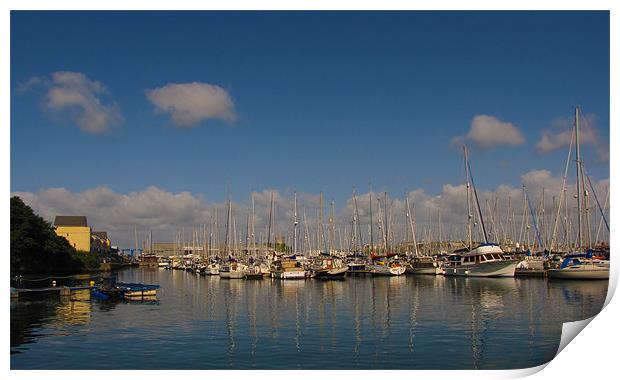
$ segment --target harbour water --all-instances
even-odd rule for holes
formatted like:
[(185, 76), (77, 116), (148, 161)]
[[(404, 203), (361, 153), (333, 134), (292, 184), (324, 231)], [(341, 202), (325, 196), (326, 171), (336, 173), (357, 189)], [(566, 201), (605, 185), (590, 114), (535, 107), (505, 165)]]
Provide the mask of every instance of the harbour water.
[(532, 367), (551, 360), (559, 345), (562, 322), (589, 318), (601, 310), (606, 294), (608, 281), (549, 281), (537, 278), (505, 278), (501, 279), (447, 278), (440, 276), (416, 276), (349, 278), (343, 281), (297, 280), (223, 280), (216, 276), (201, 277), (187, 272), (158, 269), (134, 268), (118, 272), (119, 281), (161, 284), (157, 302), (117, 303), (91, 301), (88, 291), (73, 292), (71, 299), (50, 298), (36, 301), (11, 301), (11, 369), (379, 369), (506, 369)]

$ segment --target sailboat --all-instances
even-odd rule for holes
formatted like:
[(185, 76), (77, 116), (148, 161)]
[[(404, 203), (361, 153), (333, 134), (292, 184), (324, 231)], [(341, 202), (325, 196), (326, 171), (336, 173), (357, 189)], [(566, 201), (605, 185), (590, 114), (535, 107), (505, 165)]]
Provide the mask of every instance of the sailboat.
[[(295, 252), (297, 248), (296, 245), (296, 238), (297, 224), (296, 213), (295, 211), (294, 222), (294, 229), (295, 239), (294, 246), (295, 244), (293, 255), (290, 257), (282, 256), (278, 257), (275, 251), (275, 249), (273, 254), (275, 259), (271, 264), (270, 272), (272, 277), (278, 279), (306, 279), (306, 272), (301, 261), (296, 259)], [(273, 211), (273, 194), (272, 192), (271, 208), (270, 212), (268, 236), (268, 246), (270, 245), (269, 241), (270, 241), (272, 217)], [(296, 194), (295, 199), (296, 201)]]
[[(596, 280), (609, 279), (609, 261), (605, 260), (595, 259), (589, 246), (589, 234), (588, 237), (588, 245), (585, 253), (579, 252), (565, 255), (559, 268), (553, 268), (548, 270), (548, 277), (551, 279), (567, 279), (590, 280)], [(583, 208), (583, 201), (582, 196), (588, 197), (588, 193), (585, 187), (583, 168), (583, 163), (580, 158), (579, 131), (579, 107), (575, 107), (575, 121), (574, 125), (576, 153), (577, 197), (578, 221), (578, 249), (584, 249), (582, 216)]]
[[(508, 260), (503, 257), (504, 253), (498, 244), (489, 243), (487, 233), (481, 211), (475, 186), (468, 161), (467, 147), (464, 146), (465, 169), (466, 175), (466, 190), (468, 213), (468, 245), (469, 252), (461, 254), (453, 254), (449, 256), (444, 275), (449, 276), (488, 277), (514, 277), (515, 270), (517, 264), (515, 260)], [(472, 218), (470, 198), (470, 178), (474, 197), (483, 234), (484, 242), (472, 250)]]
[[(248, 216), (248, 220), (246, 234), (246, 244), (248, 255), (252, 250), (252, 255), (249, 261), (249, 265), (245, 274), (245, 278), (250, 280), (253, 279), (264, 279), (263, 271), (260, 265), (257, 260), (256, 249), (255, 237), (254, 218), (255, 208), (254, 201), (254, 197), (252, 194), (251, 203), (251, 211)], [(251, 238), (251, 244), (249, 243)]]
[(347, 273), (350, 275), (357, 275), (366, 274), (366, 269), (367, 261), (365, 256), (362, 251), (364, 246), (362, 238), (362, 231), (360, 225), (360, 221), (356, 193), (354, 187), (352, 196), (353, 204), (352, 217), (351, 234), (349, 254), (347, 260)]
[[(369, 271), (375, 276), (399, 276), (404, 274), (406, 270), (406, 266), (402, 265), (398, 260), (390, 259), (396, 256), (396, 254), (388, 252), (389, 230), (388, 223), (383, 224), (383, 219), (380, 215), (382, 233), (384, 232), (383, 236), (384, 244), (384, 251), (382, 256), (372, 252), (373, 248), (371, 241), (371, 259), (372, 264), (368, 265)], [(370, 195), (370, 207), (371, 239), (372, 241), (372, 192)], [(386, 218), (387, 220), (387, 193), (384, 194), (385, 202)]]
[(215, 207), (214, 212), (214, 216), (211, 217), (211, 222), (209, 238), (209, 246), (211, 250), (215, 250), (215, 255), (208, 258), (208, 263), (204, 273), (207, 275), (219, 275), (220, 264), (219, 249), (217, 247), (218, 243), (218, 236), (217, 211), (217, 207)]
[[(330, 229), (330, 234), (329, 245), (327, 255), (321, 253), (315, 262), (317, 264), (314, 269), (314, 274), (317, 279), (344, 279), (348, 270), (348, 266), (345, 265), (342, 260), (333, 256), (332, 254), (334, 242), (334, 203), (332, 200), (329, 219)], [(321, 206), (322, 208), (322, 201)]]
[(406, 215), (410, 226), (413, 239), (414, 249), (415, 254), (409, 261), (409, 265), (407, 265), (405, 273), (410, 274), (437, 275), (443, 273), (441, 262), (438, 261), (433, 257), (429, 255), (424, 256), (419, 254), (412, 214), (407, 194), (405, 198), (406, 202)]
[[(524, 258), (524, 259), (519, 262), (515, 270), (515, 276), (522, 277), (544, 277), (545, 273), (545, 263), (546, 259), (544, 254), (545, 250), (542, 243), (542, 240), (538, 231), (538, 222), (536, 218), (536, 214), (530, 211), (532, 218), (534, 227), (539, 245), (542, 249), (543, 254), (539, 256), (533, 256), (529, 247)], [(526, 219), (528, 206), (531, 207), (525, 186), (523, 186), (524, 200), (524, 217)], [(530, 227), (528, 223), (527, 227), (528, 231)], [(544, 187), (543, 189), (543, 200), (544, 198)]]
[(220, 266), (219, 270), (219, 274), (220, 278), (225, 279), (242, 279), (245, 277), (245, 273), (247, 269), (246, 265), (238, 261), (232, 254), (230, 247), (230, 235), (232, 212), (231, 200), (229, 198), (228, 203), (228, 210), (226, 232), (226, 236), (225, 251), (228, 256), (227, 260)]
[(210, 275), (219, 275), (220, 265), (217, 261), (211, 261), (207, 266), (206, 271), (205, 269), (205, 274)]

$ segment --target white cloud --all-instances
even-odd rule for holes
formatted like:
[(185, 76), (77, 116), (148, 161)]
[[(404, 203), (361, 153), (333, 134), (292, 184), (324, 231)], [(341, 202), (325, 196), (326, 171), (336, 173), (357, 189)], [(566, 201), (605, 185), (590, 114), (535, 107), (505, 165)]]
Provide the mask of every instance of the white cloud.
[[(573, 133), (573, 119), (567, 118), (557, 118), (552, 123), (551, 127), (544, 130), (541, 137), (536, 146), (539, 153), (548, 153), (555, 150), (567, 147), (574, 142), (575, 137)], [(598, 157), (601, 161), (609, 161), (609, 146), (601, 141), (596, 127), (597, 121), (595, 114), (588, 114), (583, 116), (580, 125), (580, 144), (592, 145), (595, 149)]]
[(108, 131), (111, 126), (120, 124), (123, 120), (120, 110), (114, 101), (110, 99), (109, 93), (103, 84), (97, 81), (91, 80), (84, 73), (60, 71), (52, 73), (51, 79), (44, 77), (33, 77), (26, 82), (18, 86), (17, 91), (22, 93), (40, 85), (46, 88), (44, 107), (54, 118), (66, 119), (75, 124), (83, 131), (96, 134)]
[(20, 94), (24, 93), (34, 88), (47, 82), (47, 79), (43, 77), (35, 77), (37, 76), (29, 78), (26, 82), (24, 82), (18, 83), (16, 89), (17, 93)]
[(219, 119), (229, 122), (233, 122), (237, 119), (234, 110), (234, 104), (228, 92), (219, 86), (198, 82), (177, 84), (171, 83), (159, 88), (147, 90), (146, 95), (149, 101), (155, 106), (157, 111), (168, 113), (171, 115), (172, 120), (177, 126), (186, 127), (194, 126), (204, 120), (211, 119)]
[(455, 137), (452, 142), (458, 144), (458, 143), (471, 142), (480, 148), (485, 149), (490, 149), (502, 145), (517, 146), (525, 143), (525, 138), (517, 127), (511, 123), (502, 121), (493, 116), (481, 114), (474, 117), (471, 122), (470, 130), (466, 136)]

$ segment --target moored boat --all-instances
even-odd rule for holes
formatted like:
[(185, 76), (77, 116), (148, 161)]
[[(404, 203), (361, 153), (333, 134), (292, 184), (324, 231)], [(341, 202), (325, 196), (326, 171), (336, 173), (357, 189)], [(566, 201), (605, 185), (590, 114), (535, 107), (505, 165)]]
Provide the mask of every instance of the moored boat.
[(245, 278), (246, 272), (247, 267), (243, 264), (236, 261), (231, 261), (220, 266), (219, 273), (220, 278), (227, 279), (241, 279)]
[(340, 260), (329, 257), (321, 260), (318, 267), (314, 268), (315, 277), (319, 279), (344, 279), (346, 275), (348, 270), (347, 266), (342, 264)]
[(545, 268), (545, 260), (543, 256), (532, 256), (528, 250), (528, 255), (521, 261), (517, 265), (515, 271), (515, 276), (520, 277), (544, 277), (546, 269)]
[(260, 265), (253, 265), (248, 268), (245, 274), (245, 278), (249, 280), (254, 279), (263, 279), (264, 277)]
[[(592, 185), (588, 176), (584, 171), (584, 167), (580, 157), (579, 129), (580, 113), (579, 107), (576, 107), (574, 120), (575, 152), (575, 159), (577, 179), (576, 187), (577, 189), (576, 199), (577, 203), (577, 229), (578, 233), (576, 249), (587, 249), (587, 253), (575, 253), (564, 256), (563, 260), (559, 268), (552, 268), (548, 270), (548, 278), (553, 279), (596, 280), (609, 280), (609, 261), (594, 257), (591, 248), (591, 244), (589, 232), (589, 224), (585, 227), (583, 223), (588, 221), (588, 197), (590, 196), (584, 180), (585, 176), (590, 184), (590, 189), (598, 203), (595, 190)], [(609, 232), (609, 225), (599, 204), (599, 209), (602, 218)]]
[(347, 273), (350, 275), (364, 275), (369, 273), (366, 262), (358, 261), (347, 262), (347, 269), (348, 267)]
[(155, 285), (134, 283), (121, 283), (116, 281), (116, 277), (107, 277), (102, 279), (101, 283), (90, 291), (93, 297), (93, 298), (105, 301), (112, 300), (118, 300), (123, 299), (131, 301), (137, 300), (142, 301), (149, 300), (155, 300), (157, 295), (157, 291), (160, 287), (159, 285)]
[(514, 277), (517, 262), (514, 260), (507, 260), (502, 257), (503, 252), (499, 246), (495, 244), (490, 244), (482, 244), (469, 252), (461, 254), (454, 254), (449, 256), (447, 264), (444, 269), (444, 274), (447, 276), (487, 277)]
[(220, 265), (217, 263), (210, 263), (207, 267), (205, 273), (207, 275), (219, 275)]
[(304, 268), (298, 260), (287, 258), (282, 258), (277, 260), (272, 263), (271, 272), (271, 277), (278, 279), (304, 279), (306, 276)]
[(590, 254), (572, 254), (565, 257), (560, 267), (547, 270), (548, 277), (552, 279), (563, 279), (586, 280), (609, 280), (609, 260), (600, 260), (592, 258)]
[(421, 256), (417, 257), (413, 257), (409, 263), (406, 267), (405, 273), (409, 274), (432, 275), (437, 275), (443, 273), (442, 263), (436, 260), (430, 256)]
[(399, 276), (405, 274), (406, 267), (399, 262), (395, 261), (388, 262), (384, 261), (379, 261), (367, 266), (372, 275), (379, 276)]

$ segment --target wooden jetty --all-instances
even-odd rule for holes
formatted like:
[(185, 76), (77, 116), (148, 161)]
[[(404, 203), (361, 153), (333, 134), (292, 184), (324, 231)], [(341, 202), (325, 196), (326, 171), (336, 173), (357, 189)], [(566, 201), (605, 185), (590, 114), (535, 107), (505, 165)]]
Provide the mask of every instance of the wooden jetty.
[(534, 277), (545, 278), (547, 277), (547, 273), (546, 269), (523, 269), (517, 268), (515, 271), (514, 276), (517, 277)]
[(94, 287), (88, 286), (75, 287), (63, 286), (53, 286), (55, 287), (41, 288), (17, 288), (11, 287), (11, 299), (18, 299), (21, 297), (29, 295), (56, 295), (59, 297), (66, 297), (70, 296), (72, 291), (92, 289)]

